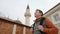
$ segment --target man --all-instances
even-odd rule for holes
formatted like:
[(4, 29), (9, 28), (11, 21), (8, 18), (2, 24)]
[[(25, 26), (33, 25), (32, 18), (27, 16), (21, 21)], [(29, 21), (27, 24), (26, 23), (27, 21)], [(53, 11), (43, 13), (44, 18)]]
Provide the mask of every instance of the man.
[(43, 16), (43, 12), (41, 10), (37, 9), (35, 13), (36, 20), (34, 22), (36, 23), (33, 24), (33, 28), (31, 28), (31, 30), (33, 33), (34, 34), (58, 34), (58, 30), (51, 21)]

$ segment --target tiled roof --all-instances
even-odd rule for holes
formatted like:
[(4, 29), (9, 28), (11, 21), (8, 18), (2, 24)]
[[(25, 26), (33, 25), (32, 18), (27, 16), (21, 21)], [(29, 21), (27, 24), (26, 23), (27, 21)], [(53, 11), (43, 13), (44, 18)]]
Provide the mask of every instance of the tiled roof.
[(0, 16), (0, 20), (1, 19), (14, 23), (17, 24), (28, 27), (32, 27), (30, 26), (26, 26), (28, 25), (22, 24), (23, 23), (19, 20), (13, 20), (7, 17), (4, 17)]

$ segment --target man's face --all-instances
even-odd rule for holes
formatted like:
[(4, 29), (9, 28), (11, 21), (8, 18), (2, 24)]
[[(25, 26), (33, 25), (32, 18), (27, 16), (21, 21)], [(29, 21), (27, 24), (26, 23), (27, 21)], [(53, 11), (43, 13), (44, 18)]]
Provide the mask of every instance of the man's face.
[(35, 17), (37, 17), (41, 16), (41, 13), (38, 11), (35, 12)]

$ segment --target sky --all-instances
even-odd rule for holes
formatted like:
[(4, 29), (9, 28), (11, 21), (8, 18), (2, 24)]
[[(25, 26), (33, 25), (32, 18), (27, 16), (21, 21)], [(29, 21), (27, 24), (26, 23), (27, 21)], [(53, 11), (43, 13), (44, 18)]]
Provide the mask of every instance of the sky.
[(0, 13), (4, 14), (3, 15), (3, 16), (8, 17), (8, 15), (10, 19), (17, 20), (17, 17), (24, 25), (25, 23), (25, 18), (24, 13), (26, 12), (26, 8), (28, 4), (30, 8), (31, 17), (30, 20), (30, 24), (31, 26), (34, 22), (32, 21), (35, 19), (34, 14), (35, 10), (38, 9), (42, 10), (44, 14), (46, 12), (54, 6), (60, 2), (60, 0), (0, 0)]

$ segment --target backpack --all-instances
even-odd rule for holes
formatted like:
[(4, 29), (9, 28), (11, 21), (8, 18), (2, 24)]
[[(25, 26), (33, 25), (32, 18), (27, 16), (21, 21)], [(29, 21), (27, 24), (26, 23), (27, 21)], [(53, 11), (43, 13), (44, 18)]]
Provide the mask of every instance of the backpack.
[[(47, 27), (45, 21), (46, 23), (46, 18), (42, 18), (40, 21), (40, 25), (44, 26), (42, 27)], [(42, 34), (47, 34), (44, 32), (40, 31), (41, 33)], [(33, 29), (34, 31), (35, 22), (33, 25)]]

